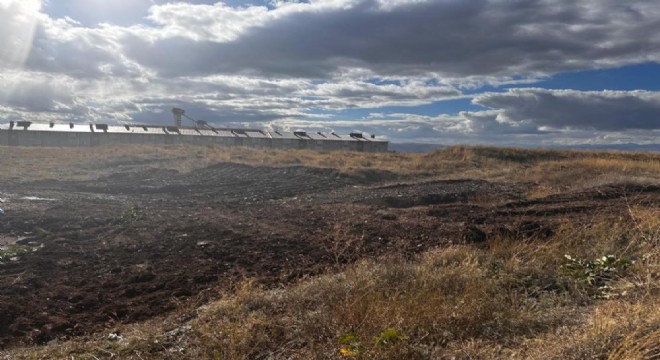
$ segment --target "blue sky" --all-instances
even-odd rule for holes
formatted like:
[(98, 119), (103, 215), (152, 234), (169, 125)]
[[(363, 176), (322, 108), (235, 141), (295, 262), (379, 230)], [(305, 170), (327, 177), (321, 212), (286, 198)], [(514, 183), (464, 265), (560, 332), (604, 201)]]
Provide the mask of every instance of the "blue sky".
[(438, 0), (260, 0), (198, 1), (137, 0), (0, 0), (0, 41), (6, 45), (0, 52), (0, 121), (18, 120), (93, 123), (170, 123), (170, 108), (183, 107), (190, 116), (223, 126), (239, 126), (271, 129), (349, 132), (361, 131), (399, 142), (446, 144), (552, 145), (660, 142), (660, 40), (651, 35), (660, 31), (660, 4), (647, 1), (589, 0), (545, 0), (523, 2)]

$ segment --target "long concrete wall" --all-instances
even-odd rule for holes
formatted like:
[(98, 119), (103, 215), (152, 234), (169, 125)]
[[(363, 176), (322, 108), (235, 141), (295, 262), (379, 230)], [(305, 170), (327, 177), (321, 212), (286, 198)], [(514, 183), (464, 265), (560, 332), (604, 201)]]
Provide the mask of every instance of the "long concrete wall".
[(370, 152), (385, 152), (389, 149), (387, 141), (332, 134), (333, 136), (316, 133), (312, 136), (306, 134), (302, 135), (275, 133), (258, 132), (259, 136), (250, 136), (250, 134), (229, 132), (225, 135), (212, 134), (196, 130), (194, 136), (188, 131), (168, 132), (165, 128), (159, 133), (114, 132), (110, 131), (68, 131), (30, 130), (21, 128), (5, 129), (0, 128), (0, 145), (9, 146), (73, 147), (88, 147), (130, 144), (182, 144), (205, 145), (238, 146), (273, 149), (309, 149), (319, 151), (347, 151)]

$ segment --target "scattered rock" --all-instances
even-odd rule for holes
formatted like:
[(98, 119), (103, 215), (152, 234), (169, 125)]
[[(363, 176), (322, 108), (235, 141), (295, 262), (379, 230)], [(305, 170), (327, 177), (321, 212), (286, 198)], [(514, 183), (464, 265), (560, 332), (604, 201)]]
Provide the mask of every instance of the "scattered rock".
[(117, 333), (112, 332), (114, 333), (109, 334), (107, 338), (108, 341), (112, 341), (123, 342), (127, 340), (122, 336)]
[(554, 230), (550, 226), (536, 222), (523, 222), (515, 226), (503, 225), (496, 228), (491, 232), (490, 236), (494, 237), (525, 240), (530, 239), (544, 239), (548, 238), (554, 234)]
[(526, 238), (540, 238), (544, 239), (554, 235), (554, 230), (548, 226), (537, 222), (523, 222), (518, 226), (517, 231), (520, 236)]
[(75, 263), (74, 259), (70, 258), (65, 258), (58, 260), (56, 263), (57, 266), (64, 267), (68, 267), (74, 264), (76, 264)]
[(156, 275), (152, 273), (144, 273), (136, 275), (129, 279), (129, 283), (140, 283), (149, 282), (155, 279)]
[(489, 236), (493, 238), (499, 238), (508, 239), (515, 238), (517, 237), (516, 232), (516, 231), (509, 226), (507, 225), (501, 225), (499, 226), (498, 226), (491, 232)]
[(469, 225), (464, 231), (462, 237), (462, 241), (466, 243), (481, 243), (485, 241), (487, 237), (485, 232), (473, 225)]
[(193, 278), (194, 283), (199, 284), (208, 283), (218, 281), (218, 277), (215, 275), (198, 275)]
[(385, 210), (378, 210), (375, 215), (382, 219), (387, 220), (396, 220), (397, 218), (397, 216), (396, 215)]
[(184, 334), (192, 330), (192, 327), (188, 325), (186, 325), (174, 329), (165, 333), (165, 336), (168, 337), (175, 337), (181, 334)]

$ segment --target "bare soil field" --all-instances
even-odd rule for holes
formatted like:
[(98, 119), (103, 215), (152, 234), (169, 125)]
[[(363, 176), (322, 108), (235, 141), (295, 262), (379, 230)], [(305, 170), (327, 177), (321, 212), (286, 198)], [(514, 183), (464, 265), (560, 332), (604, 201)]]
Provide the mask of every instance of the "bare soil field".
[(186, 171), (158, 166), (157, 160), (118, 162), (111, 158), (106, 161), (95, 161), (93, 166), (112, 168), (89, 178), (5, 179), (0, 186), (0, 205), (6, 212), (0, 223), (0, 301), (0, 348), (45, 344), (108, 331), (120, 324), (139, 322), (165, 315), (187, 302), (203, 303), (223, 292), (232, 292), (242, 279), (250, 278), (267, 288), (277, 288), (361, 259), (397, 254), (410, 258), (433, 249), (461, 243), (483, 248), (491, 240), (505, 236), (522, 242), (549, 239), (566, 220), (617, 219), (627, 216), (631, 204), (655, 208), (660, 205), (660, 186), (652, 184), (616, 183), (562, 191), (542, 196), (527, 196), (538, 184), (525, 180), (461, 178), (444, 179), (427, 174), (401, 173), (373, 168), (350, 172), (304, 165), (276, 166), (217, 162)]

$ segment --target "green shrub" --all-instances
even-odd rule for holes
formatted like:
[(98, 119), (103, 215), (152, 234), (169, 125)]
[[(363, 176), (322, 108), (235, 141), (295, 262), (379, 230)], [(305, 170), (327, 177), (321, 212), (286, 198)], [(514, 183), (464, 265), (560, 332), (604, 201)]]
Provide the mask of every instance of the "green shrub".
[(0, 261), (7, 259), (9, 259), (13, 257), (22, 255), (28, 252), (28, 250), (24, 248), (12, 248), (10, 249), (4, 250), (0, 250)]
[(124, 224), (128, 224), (139, 221), (145, 218), (146, 216), (144, 209), (136, 205), (126, 209), (122, 212), (118, 220), (119, 222)]
[(399, 331), (395, 328), (388, 328), (379, 334), (375, 342), (377, 346), (382, 347), (390, 346), (405, 339), (405, 336)]
[(575, 278), (593, 287), (603, 287), (617, 275), (621, 275), (629, 266), (633, 264), (631, 260), (619, 258), (613, 255), (607, 255), (596, 259), (592, 261), (582, 259), (568, 255), (564, 255), (567, 261), (560, 269), (562, 274)]
[(340, 355), (346, 357), (350, 357), (358, 355), (360, 346), (360, 341), (358, 336), (355, 332), (351, 331), (343, 335), (338, 339), (341, 345), (340, 351)]

